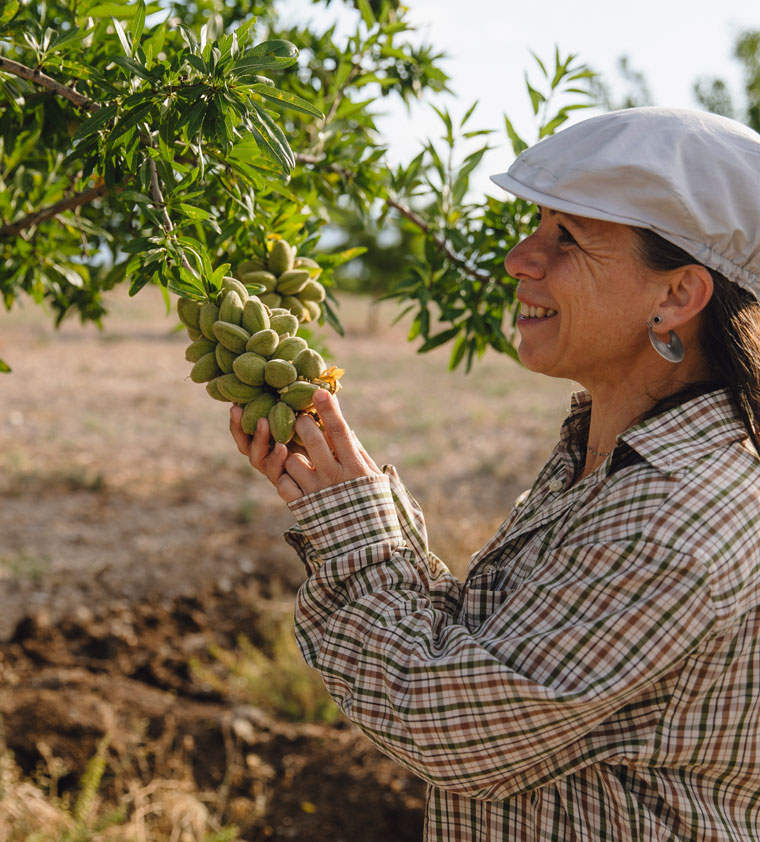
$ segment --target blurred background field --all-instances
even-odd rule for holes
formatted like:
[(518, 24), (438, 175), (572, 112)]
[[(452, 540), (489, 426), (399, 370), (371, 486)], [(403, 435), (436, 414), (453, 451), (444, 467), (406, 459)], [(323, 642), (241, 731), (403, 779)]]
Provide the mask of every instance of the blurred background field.
[[(280, 537), (291, 521), (283, 503), (237, 452), (227, 430), (228, 410), (187, 378), (186, 341), (157, 291), (146, 290), (137, 300), (115, 294), (104, 330), (67, 323), (56, 332), (36, 307), (0, 315), (0, 355), (14, 370), (0, 379), (0, 700), (7, 748), (0, 816), (16, 815), (15, 828), (24, 826), (16, 799), (42, 797), (64, 824), (44, 838), (63, 838), (88, 763), (101, 752), (105, 762), (97, 798), (123, 812), (112, 821), (111, 838), (158, 838), (172, 808), (193, 832), (187, 839), (234, 838), (387, 839), (390, 826), (400, 839), (419, 839), (423, 785), (377, 753), (325, 703), (313, 675), (301, 665), (290, 634), (292, 596), (302, 576), (296, 557)], [(531, 375), (505, 357), (489, 354), (469, 373), (447, 371), (448, 350), (417, 355), (403, 322), (392, 326), (395, 307), (344, 294), (339, 304), (346, 337), (320, 330), (333, 363), (346, 370), (340, 404), (375, 460), (394, 464), (426, 512), (432, 548), (461, 576), (471, 555), (489, 538), (549, 453), (566, 410), (572, 384)], [(108, 811), (94, 800), (87, 806), (90, 838)]]

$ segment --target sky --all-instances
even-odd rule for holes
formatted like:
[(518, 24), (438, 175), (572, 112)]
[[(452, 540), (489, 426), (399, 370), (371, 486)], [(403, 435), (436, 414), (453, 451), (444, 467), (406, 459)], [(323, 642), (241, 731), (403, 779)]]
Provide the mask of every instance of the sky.
[[(538, 81), (532, 51), (547, 64), (552, 64), (555, 47), (563, 54), (571, 53), (602, 74), (602, 78), (621, 94), (624, 87), (616, 68), (619, 58), (626, 54), (633, 69), (645, 75), (655, 106), (698, 107), (691, 90), (698, 76), (720, 76), (728, 82), (736, 103), (741, 102), (741, 71), (731, 54), (737, 34), (746, 29), (760, 29), (760, 4), (746, 0), (639, 0), (622, 3), (617, 0), (521, 0), (407, 0), (410, 18), (421, 38), (449, 56), (442, 66), (451, 77), (450, 86), (456, 95), (435, 100), (460, 118), (476, 99), (479, 103), (472, 120), (473, 127), (497, 129), (492, 142), (497, 148), (487, 154), (475, 187), (496, 196), (500, 190), (488, 182), (487, 173), (506, 169), (513, 157), (504, 132), (503, 113), (507, 113), (523, 137), (532, 142), (535, 138), (533, 117), (524, 82), (526, 70), (534, 83)], [(401, 105), (391, 108), (378, 124), (389, 145), (390, 160), (407, 161), (419, 151), (421, 141), (440, 133), (438, 120), (428, 106), (413, 108), (411, 114)], [(327, 10), (306, 0), (289, 0), (282, 4), (284, 16), (319, 23), (335, 19), (343, 4), (335, 0)], [(579, 111), (577, 120), (594, 112)]]

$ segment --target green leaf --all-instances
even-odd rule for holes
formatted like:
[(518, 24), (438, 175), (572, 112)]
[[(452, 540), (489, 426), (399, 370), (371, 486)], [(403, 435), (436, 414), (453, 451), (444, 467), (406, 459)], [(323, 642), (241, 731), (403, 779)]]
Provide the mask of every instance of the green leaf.
[(121, 24), (116, 17), (112, 17), (112, 22), (119, 40), (126, 56), (132, 56), (132, 47)]
[(181, 202), (176, 206), (186, 218), (194, 220), (207, 220), (211, 218), (211, 214), (206, 210)]
[(368, 0), (357, 0), (357, 4), (363, 20), (368, 29), (372, 28), (376, 22), (374, 15), (370, 6)]
[(249, 54), (259, 56), (268, 56), (280, 58), (288, 58), (297, 59), (299, 54), (297, 47), (291, 42), (281, 39), (272, 39), (255, 45), (249, 52)]
[(146, 67), (134, 59), (127, 56), (117, 56), (113, 58), (114, 63), (148, 81), (154, 82), (155, 80)]
[(231, 66), (230, 71), (234, 76), (255, 73), (268, 69), (283, 69), (297, 63), (299, 53), (296, 47), (290, 42), (275, 39), (261, 43), (249, 50)]
[(569, 116), (567, 113), (560, 113), (540, 128), (539, 135), (539, 139), (554, 133), (558, 127), (565, 123)]
[(64, 32), (58, 32), (51, 42), (48, 48), (48, 52), (55, 52), (66, 46), (70, 46), (81, 41), (94, 30), (93, 29), (81, 30), (77, 27), (73, 27), (72, 29)]
[(102, 128), (114, 117), (117, 112), (118, 108), (116, 104), (112, 104), (102, 108), (84, 122), (74, 134), (73, 139), (76, 142), (94, 134)]
[(95, 6), (88, 10), (87, 15), (94, 18), (117, 18), (121, 19), (132, 18), (137, 14), (138, 10), (136, 6), (131, 6), (123, 3), (107, 2)]
[(149, 205), (153, 205), (153, 200), (148, 196), (142, 193), (136, 191), (124, 190), (117, 195), (119, 199), (126, 203), (133, 203)]
[(107, 142), (111, 148), (117, 140), (127, 133), (131, 129), (150, 112), (153, 107), (151, 103), (149, 103), (131, 110), (116, 124), (108, 136)]
[(125, 253), (130, 253), (135, 254), (139, 252), (145, 251), (155, 245), (153, 241), (147, 238), (135, 238), (121, 245), (120, 250)]
[(306, 100), (294, 94), (264, 85), (260, 84), (257, 84), (248, 86), (250, 90), (255, 92), (265, 99), (273, 102), (283, 107), (322, 119), (325, 115), (318, 109)]
[(515, 155), (519, 155), (523, 150), (528, 148), (528, 145), (517, 133), (508, 117), (504, 116), (507, 133), (512, 145), (513, 150)]
[(144, 0), (138, 0), (136, 15), (131, 27), (132, 39), (133, 48), (137, 47), (140, 43), (144, 29), (146, 14), (146, 8)]
[(530, 83), (526, 74), (525, 82), (532, 104), (534, 115), (537, 115), (542, 103), (546, 101), (546, 97), (539, 91), (534, 88)]
[(443, 331), (431, 337), (418, 349), (418, 353), (425, 353), (444, 344), (452, 339), (458, 334), (460, 330), (459, 326), (456, 326)]
[[(6, 0), (6, 5), (0, 13), (0, 25), (4, 24), (10, 21), (15, 15), (18, 12), (19, 6), (18, 0)], [(9, 371), (11, 369), (3, 369), (0, 367), (0, 371), (4, 370)], [(4, 365), (0, 359), (0, 365)]]
[(4, 360), (0, 359), (0, 373), (10, 373), (12, 370)]
[(465, 332), (461, 332), (454, 342), (448, 368), (451, 371), (455, 370), (461, 362), (465, 354), (467, 338)]

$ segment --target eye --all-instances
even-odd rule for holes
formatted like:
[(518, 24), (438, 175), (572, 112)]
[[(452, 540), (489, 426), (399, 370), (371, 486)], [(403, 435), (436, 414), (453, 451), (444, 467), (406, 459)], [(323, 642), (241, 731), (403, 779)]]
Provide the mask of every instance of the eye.
[(558, 227), (559, 234), (558, 239), (560, 243), (565, 244), (571, 245), (576, 244), (576, 240), (564, 226), (560, 224)]

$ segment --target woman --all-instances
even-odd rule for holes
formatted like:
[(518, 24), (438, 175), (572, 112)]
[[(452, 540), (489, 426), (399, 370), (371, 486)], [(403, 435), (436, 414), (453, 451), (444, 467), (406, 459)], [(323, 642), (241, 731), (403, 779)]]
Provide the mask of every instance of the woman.
[(427, 840), (693, 840), (757, 840), (760, 836), (760, 462), (755, 448), (760, 410), (760, 253), (760, 137), (730, 120), (693, 112), (646, 108), (595, 116), (525, 151), (495, 183), (540, 206), (539, 228), (508, 254), (505, 269), (518, 280), (520, 359), (533, 371), (578, 381), (586, 390), (576, 395), (559, 443), (532, 488), (485, 548), (473, 556), (465, 583), (458, 582), (428, 550), (421, 514), (391, 468), (381, 471), (356, 441), (333, 399), (325, 391), (314, 396), (327, 436), (307, 417), (297, 423), (306, 454), (269, 447), (265, 421), (251, 440), (241, 433), (235, 408), (231, 427), (239, 448), (275, 485), (299, 522), (289, 536), (310, 573), (297, 598), (296, 621), (300, 647), (348, 718), (357, 723), (381, 749), (428, 781)]

